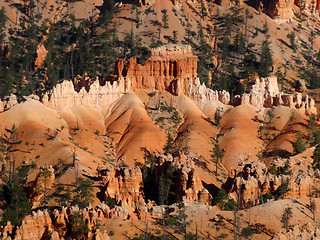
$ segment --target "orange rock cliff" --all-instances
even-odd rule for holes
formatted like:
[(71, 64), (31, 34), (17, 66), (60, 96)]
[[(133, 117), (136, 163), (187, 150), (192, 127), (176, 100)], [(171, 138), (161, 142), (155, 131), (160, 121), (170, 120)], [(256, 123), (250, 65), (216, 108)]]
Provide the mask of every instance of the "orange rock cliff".
[(144, 66), (137, 63), (137, 59), (130, 59), (126, 60), (122, 59), (117, 60), (114, 73), (119, 78), (124, 77), (131, 79), (131, 89), (143, 89), (166, 90), (175, 95), (178, 95), (187, 93), (188, 85), (190, 83), (192, 84), (197, 76), (197, 57), (193, 55), (190, 46), (169, 45), (164, 47), (160, 47), (152, 50), (150, 58), (146, 62)]

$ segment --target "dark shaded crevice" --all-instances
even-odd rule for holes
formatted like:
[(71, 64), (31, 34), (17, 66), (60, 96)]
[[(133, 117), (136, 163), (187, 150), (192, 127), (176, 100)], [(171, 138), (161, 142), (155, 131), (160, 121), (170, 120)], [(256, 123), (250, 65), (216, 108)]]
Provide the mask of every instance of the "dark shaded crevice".
[(205, 188), (207, 189), (211, 196), (215, 197), (218, 193), (220, 189), (216, 186), (213, 184), (207, 184), (206, 182), (202, 181), (202, 183), (204, 187)]

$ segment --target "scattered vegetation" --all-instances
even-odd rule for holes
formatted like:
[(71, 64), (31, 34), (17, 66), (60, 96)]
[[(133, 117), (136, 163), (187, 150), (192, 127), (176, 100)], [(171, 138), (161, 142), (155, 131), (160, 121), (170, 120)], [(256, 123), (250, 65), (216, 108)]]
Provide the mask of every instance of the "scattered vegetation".
[(214, 201), (214, 203), (218, 205), (218, 207), (222, 210), (228, 211), (232, 211), (236, 210), (237, 205), (233, 198), (229, 198), (229, 197), (223, 188), (221, 189), (220, 189)]
[(306, 148), (305, 144), (303, 140), (302, 134), (299, 132), (298, 131), (297, 136), (295, 142), (293, 144), (294, 150), (294, 154), (298, 154), (304, 151)]
[(285, 228), (287, 232), (288, 231), (290, 226), (290, 220), (293, 216), (292, 209), (291, 207), (286, 207), (283, 212), (281, 218), (281, 223), (283, 224), (283, 228)]

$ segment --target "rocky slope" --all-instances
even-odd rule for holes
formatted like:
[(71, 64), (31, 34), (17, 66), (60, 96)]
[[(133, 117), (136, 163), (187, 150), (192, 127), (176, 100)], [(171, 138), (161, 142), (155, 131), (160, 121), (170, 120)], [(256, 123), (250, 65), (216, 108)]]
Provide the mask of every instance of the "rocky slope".
[[(77, 238), (80, 230), (73, 227), (77, 225), (74, 221), (83, 221), (90, 231), (86, 231), (80, 236), (84, 239), (124, 239), (161, 232), (182, 240), (184, 236), (163, 225), (163, 219), (167, 210), (172, 217), (181, 212), (180, 201), (185, 204), (189, 231), (201, 235), (202, 239), (231, 238), (234, 233), (236, 211), (222, 211), (216, 203), (218, 193), (223, 189), (229, 198), (239, 202), (241, 229), (248, 227), (254, 230), (251, 239), (290, 239), (319, 238), (319, 171), (312, 168), (312, 158), (316, 131), (319, 127), (317, 102), (311, 97), (302, 81), (300, 86), (284, 93), (275, 75), (278, 68), (286, 72), (286, 80), (296, 80), (298, 70), (307, 60), (295, 61), (289, 66), (286, 62), (303, 57), (303, 48), (314, 53), (320, 48), (318, 36), (311, 44), (308, 36), (319, 27), (319, 1), (305, 1), (303, 6), (297, 1), (238, 1), (140, 0), (136, 1), (117, 1), (118, 12), (114, 19), (121, 41), (129, 28), (142, 38), (143, 44), (150, 44), (152, 37), (163, 42), (172, 42), (176, 31), (176, 43), (186, 40), (186, 25), (195, 33), (199, 24), (207, 29), (206, 35), (218, 28), (214, 22), (219, 13), (227, 13), (231, 6), (239, 5), (248, 11), (249, 16), (247, 24), (249, 34), (258, 49), (266, 36), (262, 34), (264, 23), (268, 23), (274, 66), (270, 78), (254, 78), (251, 88), (245, 94), (234, 96), (225, 91), (215, 91), (200, 83), (198, 76), (198, 58), (194, 55), (190, 46), (172, 44), (153, 49), (150, 57), (143, 65), (135, 58), (116, 60), (113, 75), (103, 80), (78, 76), (72, 81), (63, 81), (40, 98), (34, 95), (26, 96), (18, 104), (18, 97), (11, 95), (0, 101), (0, 123), (1, 147), (14, 139), (14, 153), (8, 153), (9, 159), (15, 159), (13, 167), (29, 166), (30, 171), (23, 186), (26, 190), (34, 214), (25, 217), (20, 227), (15, 227), (8, 223), (1, 230), (1, 239), (60, 239)], [(53, 21), (68, 12), (75, 14), (78, 19), (98, 14), (98, 8), (103, 2), (72, 1), (66, 2), (36, 1), (37, 8)], [(84, 210), (72, 205), (71, 199), (75, 197), (79, 178), (90, 179), (94, 188), (94, 202)], [(14, 26), (21, 11), (14, 11), (24, 4), (5, 0), (0, 5), (5, 7), (10, 19), (9, 24)], [(281, 215), (288, 205), (294, 210), (291, 222), (295, 226), (285, 231), (281, 223)], [(162, 19), (162, 9), (167, 9), (170, 27), (154, 29)], [(39, 45), (37, 53), (38, 57), (36, 65), (41, 65), (47, 53), (43, 46)], [(292, 48), (286, 34), (296, 31), (297, 52)], [(300, 132), (306, 150), (298, 154), (295, 144)], [(216, 51), (217, 37), (211, 34), (209, 43)], [(217, 145), (223, 154), (217, 161), (214, 150)], [(207, 16), (201, 16), (202, 2), (207, 11)], [(220, 59), (215, 55), (213, 65), (219, 67)], [(68, 199), (62, 199), (62, 195), (68, 193), (68, 188), (71, 193)], [(49, 205), (56, 210), (41, 210)], [(142, 25), (136, 25), (138, 13)], [(135, 11), (132, 4), (139, 6)], [(8, 154), (2, 150), (1, 156)], [(308, 20), (302, 21), (299, 16)], [(6, 173), (4, 168), (1, 175)]]
[[(257, 79), (249, 93), (230, 99), (229, 93), (214, 91), (199, 83), (196, 72), (197, 62), (188, 46), (171, 45), (155, 49), (143, 67), (133, 59), (117, 62), (112, 82), (105, 82), (103, 86), (96, 80), (85, 78), (74, 83), (62, 82), (40, 100), (32, 96), (26, 97), (24, 102), (18, 104), (13, 95), (1, 103), (3, 107), (0, 116), (1, 135), (15, 125), (20, 144), (15, 156), (17, 166), (32, 165), (26, 185), (30, 190), (30, 201), (34, 210), (47, 204), (55, 206), (59, 200), (58, 187), (67, 183), (72, 186), (80, 176), (95, 180), (95, 207), (81, 210), (80, 214), (91, 230), (87, 238), (108, 239), (104, 229), (116, 229), (107, 224), (99, 231), (95, 227), (98, 218), (101, 223), (123, 219), (138, 222), (147, 216), (162, 217), (163, 211), (157, 205), (162, 203), (173, 204), (181, 201), (188, 203), (199, 201), (210, 213), (218, 211), (210, 206), (222, 187), (232, 199), (240, 199), (240, 208), (245, 209), (256, 205), (260, 210), (268, 207), (264, 204), (270, 192), (277, 198), (305, 198), (311, 191), (318, 192), (319, 172), (311, 169), (313, 147), (294, 157), (294, 141), (299, 131), (307, 141), (309, 135), (308, 122), (311, 115), (317, 115), (317, 109), (312, 98), (299, 94), (285, 94), (279, 91), (276, 77)], [(2, 237), (13, 236), (17, 239), (39, 239), (45, 237), (56, 239), (77, 234), (67, 227), (72, 223), (74, 208), (64, 208), (53, 213), (39, 212), (27, 217), (19, 228), (13, 228), (9, 223), (2, 231)], [(159, 198), (163, 179), (170, 179), (167, 191), (172, 192), (166, 200)], [(213, 147), (217, 142), (224, 153), (218, 164), (214, 162)], [(300, 228), (294, 228), (292, 233), (278, 233), (277, 237), (297, 235), (304, 229), (302, 220)], [(279, 231), (280, 227), (264, 223), (270, 231), (269, 236)], [(114, 199), (115, 206), (105, 207), (102, 202)], [(289, 191), (281, 192), (284, 183), (289, 185)], [(169, 146), (166, 139), (170, 134), (173, 139)], [(50, 171), (49, 178), (44, 177), (44, 171)], [(280, 200), (267, 203), (271, 207)], [(269, 171), (270, 166), (276, 169), (277, 173)], [(220, 212), (227, 218), (229, 212)], [(314, 230), (307, 234), (315, 234), (319, 230)], [(282, 169), (290, 169), (290, 175)], [(265, 236), (257, 231), (256, 236)], [(258, 225), (263, 220), (256, 219)], [(188, 217), (193, 218), (190, 211)]]

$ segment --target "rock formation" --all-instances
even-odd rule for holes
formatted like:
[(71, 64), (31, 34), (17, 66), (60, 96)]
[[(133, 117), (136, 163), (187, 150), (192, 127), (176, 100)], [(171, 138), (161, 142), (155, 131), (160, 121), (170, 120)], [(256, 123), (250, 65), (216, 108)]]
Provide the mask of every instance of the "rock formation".
[(37, 52), (36, 50), (37, 56), (37, 57), (35, 61), (35, 65), (37, 68), (41, 68), (43, 65), (47, 55), (48, 51), (44, 46), (43, 43), (40, 43), (37, 47)]
[[(97, 79), (90, 85), (90, 89), (81, 88), (79, 92), (76, 92), (73, 83), (70, 81), (65, 81), (60, 84), (56, 85), (53, 90), (45, 94), (42, 99), (42, 103), (46, 106), (55, 109), (59, 110), (69, 108), (77, 105), (90, 106), (103, 106), (107, 107), (120, 98), (123, 94), (129, 90), (130, 83), (129, 83), (128, 79), (120, 78), (119, 77), (118, 81), (112, 82), (106, 82), (102, 87)], [(87, 77), (84, 81), (91, 81)]]
[(180, 200), (192, 202), (197, 201), (208, 205), (212, 202), (212, 197), (209, 193), (207, 189), (205, 189), (199, 176), (195, 168), (193, 158), (192, 156), (186, 156), (183, 154), (173, 160), (172, 165), (179, 169), (180, 179), (181, 181), (176, 184), (181, 185), (177, 188), (181, 190), (181, 195), (182, 195)]
[(320, 230), (319, 227), (316, 226), (316, 224), (308, 223), (302, 226), (296, 225), (294, 225), (288, 232), (282, 231), (281, 231), (275, 234), (275, 236), (271, 239), (276, 240), (282, 240), (301, 239), (315, 239), (319, 238), (320, 234)]
[(193, 55), (190, 46), (170, 45), (161, 47), (151, 50), (151, 57), (146, 62), (144, 66), (137, 63), (137, 59), (132, 58), (127, 60), (121, 59), (116, 61), (114, 74), (119, 78), (124, 77), (131, 80), (131, 89), (143, 89), (166, 90), (173, 94), (178, 95), (186, 93), (189, 87), (190, 81), (192, 84), (197, 75), (197, 57)]
[[(281, 194), (285, 197), (292, 198), (297, 198), (309, 196), (310, 191), (318, 191), (319, 178), (315, 177), (318, 173), (314, 172), (313, 175), (310, 171), (302, 170), (299, 166), (307, 163), (300, 159), (291, 158), (288, 160), (290, 173), (281, 175), (279, 170), (283, 168), (287, 159), (283, 159), (279, 158), (273, 162), (273, 166), (279, 173), (275, 175), (270, 173), (264, 163), (257, 161), (251, 161), (247, 159), (240, 162), (238, 169), (231, 172), (227, 181), (224, 186), (231, 197), (238, 199), (239, 192), (241, 192), (241, 203), (244, 208), (256, 205), (261, 202), (261, 196), (269, 192), (277, 194)], [(288, 180), (288, 192), (279, 192), (279, 187), (286, 182)]]
[(184, 93), (193, 100), (197, 101), (198, 102), (215, 101), (219, 101), (227, 106), (230, 102), (230, 93), (224, 90), (222, 91), (217, 91), (210, 89), (205, 86), (205, 84), (201, 84), (199, 79), (197, 77), (194, 82), (194, 83), (189, 84), (189, 87), (188, 92)]
[(9, 109), (13, 106), (17, 104), (18, 102), (17, 97), (15, 95), (11, 94), (11, 95), (7, 97), (1, 101), (0, 99), (0, 112), (2, 112)]
[(35, 212), (31, 215), (26, 216), (23, 221), (21, 225), (17, 228), (14, 239), (24, 239), (37, 240), (43, 238), (45, 238), (53, 240), (59, 240), (60, 238), (54, 230), (54, 228), (49, 214), (46, 210), (42, 211), (38, 210), (40, 211)]
[[(151, 56), (146, 62), (144, 66), (137, 63), (137, 59), (118, 59), (115, 64), (114, 74), (113, 78), (106, 81), (104, 85), (100, 85), (98, 79), (91, 79), (88, 77), (81, 78), (74, 83), (70, 81), (65, 81), (55, 86), (53, 90), (45, 94), (41, 101), (46, 106), (58, 110), (70, 108), (77, 105), (96, 107), (98, 106), (107, 108), (124, 94), (130, 90), (140, 89), (153, 90), (165, 90), (170, 92), (175, 95), (184, 95), (200, 103), (208, 101), (219, 101), (226, 105), (230, 104), (230, 94), (225, 91), (215, 91), (206, 87), (197, 77), (197, 58), (192, 53), (190, 46), (170, 45), (166, 45), (152, 50)], [(236, 105), (249, 104), (258, 108), (268, 108), (281, 105), (299, 109), (306, 114), (317, 114), (314, 100), (307, 96), (302, 97), (301, 93), (291, 94), (285, 94), (279, 91), (276, 77), (270, 77), (268, 78), (257, 78), (249, 94), (244, 94), (240, 96), (236, 96), (232, 101), (232, 105)], [(18, 102), (13, 95), (0, 102), (0, 112), (7, 110)]]
[(280, 19), (289, 19), (293, 17), (293, 4), (294, 4), (293, 0), (273, 0), (271, 1), (265, 1), (265, 6), (266, 12), (270, 17)]
[(145, 204), (143, 192), (143, 184), (142, 175), (141, 171), (139, 167), (127, 168), (116, 168), (111, 166), (106, 169), (98, 169), (98, 173), (99, 177), (102, 181), (105, 186), (105, 192), (103, 193), (104, 197), (109, 197), (115, 200), (117, 204), (128, 209), (135, 210), (139, 206), (144, 206)]
[(126, 81), (128, 78), (131, 83), (131, 89), (164, 90), (168, 91), (175, 95), (185, 95), (196, 101), (220, 101), (225, 104), (229, 104), (230, 96), (228, 92), (224, 91), (219, 92), (211, 90), (201, 83), (197, 76), (197, 57), (193, 55), (190, 46), (174, 45), (168, 45), (151, 50), (151, 57), (146, 62), (144, 66), (138, 64), (136, 59), (130, 59), (126, 60), (122, 59), (117, 60), (115, 67), (114, 74), (120, 80), (123, 76)]
[(32, 240), (46, 239), (51, 240), (59, 240), (66, 239), (67, 235), (72, 235), (77, 234), (71, 230), (71, 232), (67, 232), (67, 225), (71, 223), (74, 213), (79, 213), (83, 221), (87, 223), (89, 232), (84, 234), (85, 239), (91, 239), (92, 237), (95, 239), (108, 240), (109, 236), (106, 232), (102, 232), (96, 228), (97, 221), (100, 220), (110, 218), (117, 214), (117, 216), (122, 217), (121, 212), (115, 208), (113, 212), (109, 207), (104, 204), (100, 204), (95, 208), (89, 207), (81, 210), (76, 206), (68, 208), (64, 207), (61, 210), (55, 209), (50, 216), (47, 210), (34, 212), (23, 219), (21, 226), (17, 227), (16, 231), (13, 231), (13, 227), (9, 221), (0, 234), (1, 239), (12, 239), (21, 240), (25, 239)]
[(262, 108), (262, 107), (269, 108), (280, 105), (287, 106), (291, 108), (296, 108), (307, 114), (317, 114), (317, 110), (315, 105), (315, 101), (307, 95), (304, 97), (302, 97), (301, 93), (289, 94), (285, 94), (279, 91), (278, 86), (277, 79), (274, 75), (273, 77), (263, 78), (257, 78), (255, 83), (252, 87), (249, 94), (244, 94), (240, 96), (236, 96), (233, 100), (233, 105), (249, 104), (255, 107)]
[(250, 0), (251, 5), (252, 5), (257, 9), (260, 11), (265, 11), (270, 17), (280, 21), (285, 20), (292, 19), (293, 17), (293, 11), (294, 5), (295, 5), (302, 10), (306, 10), (312, 13), (313, 14), (319, 14), (320, 5), (319, 1), (308, 0), (304, 1), (296, 0), (273, 0), (269, 1), (263, 0), (265, 1)]

